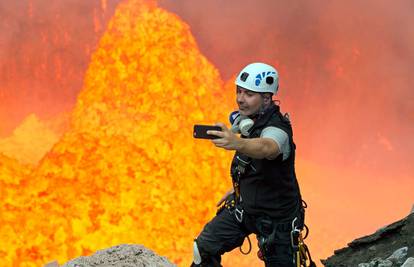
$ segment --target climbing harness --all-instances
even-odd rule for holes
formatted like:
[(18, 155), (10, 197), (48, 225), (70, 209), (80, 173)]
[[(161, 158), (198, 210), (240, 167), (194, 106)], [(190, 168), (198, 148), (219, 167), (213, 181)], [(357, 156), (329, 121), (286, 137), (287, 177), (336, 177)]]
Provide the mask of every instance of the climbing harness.
[(294, 254), (293, 261), (296, 267), (316, 267), (316, 265), (312, 260), (310, 253), (310, 252), (307, 246), (304, 242), (304, 240), (307, 236), (309, 232), (309, 228), (305, 225), (306, 233), (304, 237), (302, 235), (302, 230), (298, 228), (296, 224), (297, 218), (295, 218), (292, 223), (292, 230), (290, 235), (291, 237), (291, 245), (293, 249)]

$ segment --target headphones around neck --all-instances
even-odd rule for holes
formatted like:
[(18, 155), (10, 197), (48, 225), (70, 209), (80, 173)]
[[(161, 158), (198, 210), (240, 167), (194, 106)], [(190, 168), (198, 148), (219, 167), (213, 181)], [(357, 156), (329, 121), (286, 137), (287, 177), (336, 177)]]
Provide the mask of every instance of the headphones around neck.
[(248, 116), (242, 115), (241, 115), (239, 111), (234, 111), (229, 115), (229, 120), (232, 125), (230, 130), (234, 133), (240, 133), (244, 136), (249, 136), (249, 131), (252, 127), (254, 125), (254, 121), (250, 118)]

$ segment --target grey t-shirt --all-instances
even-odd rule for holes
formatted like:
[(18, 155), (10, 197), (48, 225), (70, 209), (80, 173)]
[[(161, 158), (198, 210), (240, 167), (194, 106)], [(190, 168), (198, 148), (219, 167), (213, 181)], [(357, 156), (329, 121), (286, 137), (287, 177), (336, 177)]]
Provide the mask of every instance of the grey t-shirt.
[(273, 140), (278, 144), (280, 152), (277, 156), (281, 153), (283, 154), (283, 160), (287, 159), (289, 157), (290, 153), (289, 137), (287, 133), (281, 129), (273, 126), (269, 126), (269, 127), (264, 128), (261, 133), (261, 137), (269, 138)]

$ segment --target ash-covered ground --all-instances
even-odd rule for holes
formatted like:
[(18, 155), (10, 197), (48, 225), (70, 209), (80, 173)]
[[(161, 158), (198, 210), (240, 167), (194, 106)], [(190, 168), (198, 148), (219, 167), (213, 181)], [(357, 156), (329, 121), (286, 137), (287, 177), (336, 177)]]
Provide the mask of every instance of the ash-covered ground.
[(63, 265), (63, 267), (133, 267), (173, 267), (177, 266), (173, 264), (166, 258), (158, 255), (141, 245), (135, 245), (124, 244), (97, 251), (96, 253), (90, 256), (83, 256), (72, 260)]

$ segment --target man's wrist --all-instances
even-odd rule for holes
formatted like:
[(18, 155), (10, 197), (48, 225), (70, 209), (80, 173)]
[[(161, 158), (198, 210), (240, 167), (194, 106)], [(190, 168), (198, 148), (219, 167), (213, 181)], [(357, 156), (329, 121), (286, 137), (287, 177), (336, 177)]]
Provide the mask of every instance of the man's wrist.
[(243, 151), (241, 150), (243, 150), (245, 146), (245, 142), (246, 140), (242, 138), (238, 137), (235, 138), (237, 138), (236, 141), (236, 151), (241, 152)]

